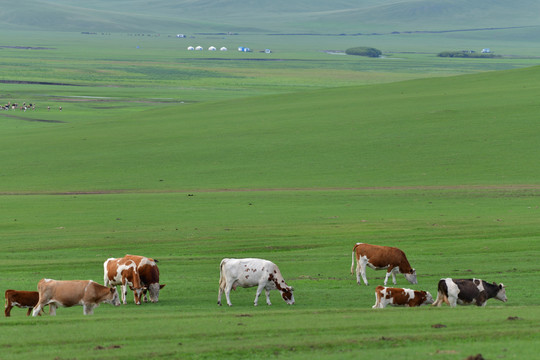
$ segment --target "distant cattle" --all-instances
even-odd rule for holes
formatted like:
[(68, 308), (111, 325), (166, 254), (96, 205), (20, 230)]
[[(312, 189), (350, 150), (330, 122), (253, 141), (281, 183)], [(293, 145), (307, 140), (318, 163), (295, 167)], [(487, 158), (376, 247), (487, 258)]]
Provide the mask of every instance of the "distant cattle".
[(89, 315), (93, 314), (94, 308), (98, 306), (102, 303), (109, 303), (115, 306), (119, 306), (120, 302), (118, 293), (116, 289), (103, 286), (91, 280), (82, 280), (60, 281), (49, 279), (41, 279), (38, 284), (39, 299), (38, 303), (33, 310), (32, 315), (37, 316), (44, 306), (50, 305), (50, 315), (56, 315), (56, 309), (58, 306), (65, 307), (70, 307), (76, 305), (82, 305), (84, 315)]
[(134, 300), (135, 304), (140, 305), (143, 292), (143, 286), (137, 268), (137, 264), (132, 260), (124, 258), (109, 258), (104, 263), (104, 285), (109, 287), (110, 286), (115, 287), (113, 286), (121, 285), (121, 295), (123, 304), (127, 304), (126, 298), (128, 285), (134, 293)]
[(148, 302), (147, 296), (147, 292), (149, 293), (150, 301), (154, 303), (157, 303), (159, 299), (159, 294), (160, 290), (166, 286), (166, 284), (160, 284), (160, 273), (157, 264), (158, 261), (154, 259), (142, 256), (128, 254), (123, 258), (125, 259), (134, 261), (137, 266), (137, 270), (142, 284), (144, 288), (143, 292), (144, 298), (144, 302)]
[(218, 298), (218, 305), (221, 305), (221, 298), (224, 291), (227, 303), (231, 307), (230, 294), (231, 289), (236, 290), (237, 286), (246, 288), (258, 286), (254, 302), (255, 307), (258, 305), (258, 299), (264, 288), (265, 292), (267, 305), (271, 305), (269, 294), (270, 290), (276, 289), (280, 292), (283, 299), (287, 304), (294, 304), (293, 288), (287, 285), (278, 267), (272, 262), (267, 260), (252, 258), (239, 259), (225, 258), (220, 262), (220, 276)]
[(507, 302), (505, 287), (502, 283), (498, 285), (494, 282), (492, 284), (480, 279), (460, 279), (444, 278), (439, 281), (437, 298), (432, 306), (440, 306), (443, 302), (454, 308), (457, 304), (464, 305), (474, 304), (478, 306), (485, 306), (489, 298), (494, 298), (503, 302)]
[(392, 247), (373, 245), (362, 243), (358, 243), (353, 247), (352, 256), (351, 273), (353, 275), (355, 259), (357, 264), (356, 271), (356, 276), (357, 282), (360, 286), (361, 276), (366, 286), (368, 283), (366, 273), (366, 266), (376, 270), (380, 270), (387, 269), (384, 285), (386, 285), (390, 274), (395, 285), (396, 283), (395, 273), (402, 273), (409, 282), (413, 284), (417, 284), (416, 271), (410, 265), (404, 252), (398, 248)]
[(10, 314), (12, 307), (16, 306), (20, 308), (27, 308), (27, 316), (29, 316), (35, 306), (38, 302), (39, 298), (39, 293), (35, 291), (21, 291), (9, 289), (5, 291), (5, 316), (10, 318)]
[(432, 295), (429, 292), (414, 290), (403, 288), (397, 288), (377, 286), (375, 292), (376, 301), (372, 308), (384, 308), (388, 305), (395, 306), (413, 307), (430, 304), (434, 303)]

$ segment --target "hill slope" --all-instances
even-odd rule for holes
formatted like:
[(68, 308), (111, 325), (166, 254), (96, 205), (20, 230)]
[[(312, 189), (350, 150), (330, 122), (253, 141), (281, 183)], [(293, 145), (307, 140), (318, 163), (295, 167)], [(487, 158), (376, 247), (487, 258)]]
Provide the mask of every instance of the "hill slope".
[(90, 31), (139, 32), (196, 32), (200, 31), (215, 32), (265, 32), (352, 33), (383, 30), (398, 31), (457, 29), (487, 27), (527, 26), (539, 24), (540, 3), (532, 0), (518, 0), (511, 2), (500, 0), (480, 0), (472, 2), (464, 0), (378, 1), (368, 0), (360, 2), (351, 0), (329, 1), (318, 0), (314, 1), (301, 0), (292, 2), (281, 0), (270, 2), (258, 0), (245, 1), (199, 0), (131, 1), (121, 0), (84, 2), (31, 0), (15, 3), (2, 0), (0, 4), (0, 28), (20, 30)]
[(3, 156), (0, 165), (3, 191), (25, 192), (100, 191), (121, 190), (144, 191), (164, 191), (193, 189), (355, 187), (378, 186), (436, 186), (508, 184), (535, 184), (540, 175), (536, 152), (540, 129), (537, 119), (540, 67), (446, 78), (419, 80), (374, 86), (354, 87), (186, 106), (147, 111), (124, 118), (83, 124), (25, 124), (23, 128), (13, 119), (4, 120)]

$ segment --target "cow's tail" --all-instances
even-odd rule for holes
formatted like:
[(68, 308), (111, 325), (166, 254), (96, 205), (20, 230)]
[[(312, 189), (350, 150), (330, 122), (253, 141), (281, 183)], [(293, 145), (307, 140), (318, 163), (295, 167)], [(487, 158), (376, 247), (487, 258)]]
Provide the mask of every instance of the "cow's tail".
[(351, 269), (350, 271), (351, 275), (354, 274), (354, 269), (356, 254), (356, 249), (359, 244), (358, 242), (353, 248), (352, 253), (352, 258)]
[(437, 297), (435, 301), (432, 305), (432, 306), (436, 306), (440, 307), (443, 302), (447, 304), (449, 304), (448, 297), (448, 287), (445, 279), (441, 279), (438, 284), (438, 288)]
[(221, 292), (225, 291), (226, 285), (226, 279), (223, 268), (226, 261), (226, 259), (223, 259), (220, 264), (220, 273), (219, 288)]

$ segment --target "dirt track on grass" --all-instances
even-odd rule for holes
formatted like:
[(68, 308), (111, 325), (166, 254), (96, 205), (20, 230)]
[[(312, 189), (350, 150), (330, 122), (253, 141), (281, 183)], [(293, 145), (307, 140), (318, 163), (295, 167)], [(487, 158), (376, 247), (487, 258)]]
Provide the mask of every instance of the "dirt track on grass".
[(216, 189), (192, 189), (146, 190), (120, 189), (111, 190), (67, 191), (44, 191), (12, 192), (6, 191), (0, 192), (2, 196), (46, 195), (66, 196), (87, 195), (131, 194), (151, 194), (184, 193), (191, 197), (197, 193), (214, 193), (237, 192), (305, 192), (340, 191), (494, 191), (498, 192), (515, 191), (540, 191), (540, 184), (511, 184), (509, 185), (466, 185), (444, 186), (393, 186), (371, 187), (343, 187), (299, 188), (252, 188), (232, 189), (228, 188)]

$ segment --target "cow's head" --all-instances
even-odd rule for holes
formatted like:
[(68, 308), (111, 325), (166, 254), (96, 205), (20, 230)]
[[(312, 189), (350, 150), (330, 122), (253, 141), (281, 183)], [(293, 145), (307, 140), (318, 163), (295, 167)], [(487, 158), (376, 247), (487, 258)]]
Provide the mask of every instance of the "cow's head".
[(407, 273), (404, 273), (405, 278), (412, 284), (416, 284), (418, 283), (417, 280), (416, 271), (415, 269), (411, 269), (411, 272)]
[(118, 292), (115, 286), (114, 288), (110, 288), (110, 294), (108, 302), (113, 305), (116, 306), (120, 306), (121, 304)]
[(287, 304), (292, 305), (295, 303), (293, 292), (294, 291), (293, 287), (285, 287), (284, 289), (280, 290), (283, 299)]
[(134, 293), (134, 301), (136, 305), (141, 305), (141, 299), (143, 295), (144, 288), (143, 287), (139, 285), (138, 287), (133, 286), (129, 286), (130, 288)]
[(166, 284), (153, 283), (148, 286), (148, 291), (150, 299), (151, 302), (156, 303), (158, 302), (159, 296), (159, 290), (166, 286)]
[(504, 302), (507, 302), (507, 298), (504, 284), (500, 283), (502, 284), (498, 285), (494, 282), (493, 285), (498, 286), (498, 291), (495, 297), (497, 299)]
[(431, 294), (429, 293), (431, 292), (425, 292), (425, 299), (423, 303), (423, 304), (427, 305), (429, 304), (433, 304), (434, 302), (434, 300)]

